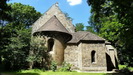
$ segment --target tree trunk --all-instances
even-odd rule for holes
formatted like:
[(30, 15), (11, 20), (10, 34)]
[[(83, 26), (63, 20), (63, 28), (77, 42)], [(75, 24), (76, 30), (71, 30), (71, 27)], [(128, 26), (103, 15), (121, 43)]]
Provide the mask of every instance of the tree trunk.
[(33, 62), (29, 62), (29, 69), (33, 69)]

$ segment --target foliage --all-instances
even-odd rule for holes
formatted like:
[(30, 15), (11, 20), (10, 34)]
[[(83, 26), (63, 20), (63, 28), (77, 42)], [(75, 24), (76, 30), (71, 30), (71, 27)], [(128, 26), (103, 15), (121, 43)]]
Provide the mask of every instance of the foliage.
[(87, 31), (97, 32), (98, 33), (100, 31), (101, 25), (96, 22), (95, 22), (94, 18), (95, 14), (93, 13), (92, 13), (89, 19), (88, 24), (91, 25), (87, 27)]
[[(97, 1), (93, 0), (87, 0), (88, 4), (93, 8), (91, 8), (92, 16), (90, 22), (92, 25), (92, 26), (95, 30), (99, 34), (103, 37), (104, 37), (108, 40), (112, 42), (115, 47), (119, 50), (120, 63), (123, 64), (127, 64), (129, 66), (133, 66), (133, 60), (132, 56), (133, 58), (132, 52), (133, 52), (132, 48), (133, 40), (133, 34), (132, 36), (133, 30), (132, 32), (133, 26), (133, 19), (132, 21), (133, 17), (132, 18), (133, 14), (133, 1), (131, 0), (127, 1), (129, 0), (122, 0), (124, 1), (116, 0), (101, 0)], [(114, 37), (111, 37), (112, 36)]]
[(86, 26), (86, 30), (84, 31), (88, 31), (96, 34), (96, 33), (93, 27), (91, 26)]
[[(0, 11), (1, 12), (6, 12), (6, 14), (10, 16), (11, 20), (6, 18), (8, 16), (3, 17), (1, 22), (1, 17), (0, 20), (1, 24), (0, 25), (0, 31), (3, 33), (0, 33), (0, 40), (1, 38), (0, 43), (1, 44), (0, 51), (0, 63), (1, 65), (5, 65), (7, 71), (8, 70), (14, 70), (23, 69), (27, 68), (27, 63), (26, 59), (29, 53), (30, 47), (31, 31), (31, 27), (30, 27), (34, 21), (42, 15), (38, 12), (32, 7), (28, 5), (24, 5), (20, 3), (15, 3), (13, 4), (7, 4), (9, 5), (5, 4), (4, 6), (0, 7), (1, 8), (3, 9), (1, 10)], [(4, 1), (4, 3), (8, 0), (4, 0), (3, 2), (2, 0), (2, 4)], [(8, 10), (9, 7), (12, 10)], [(1, 15), (4, 16), (4, 14)], [(1, 1), (0, 3), (1, 5)]]
[(68, 13), (64, 13), (64, 14), (67, 19), (68, 20), (73, 21), (73, 18), (70, 17)]
[(38, 12), (34, 9), (36, 8), (32, 8), (34, 7), (28, 5), (24, 5), (20, 3), (16, 3), (12, 4), (12, 3), (8, 5), (11, 6), (12, 12), (10, 12), (10, 14), (13, 21), (9, 24), (12, 26), (16, 29), (18, 29), (22, 27), (27, 28), (29, 28), (32, 24), (33, 23), (41, 16), (40, 12)]
[(34, 70), (24, 70), (17, 72), (3, 73), (2, 74), (16, 75), (122, 75), (124, 74), (114, 73), (90, 73), (76, 72), (56, 72), (48, 71), (44, 72), (40, 70), (36, 69), (32, 69)]
[(124, 68), (123, 67), (120, 71), (120, 73), (122, 73), (126, 75), (131, 75), (131, 73), (128, 67)]
[(119, 68), (120, 70), (124, 68), (128, 68), (129, 70), (133, 71), (133, 67), (129, 67), (126, 65), (119, 65)]
[(10, 42), (10, 44), (6, 46), (6, 48), (4, 52), (2, 53), (4, 53), (3, 58), (4, 58), (4, 62), (6, 62), (6, 64), (4, 65), (10, 64), (12, 65), (5, 66), (12, 69), (16, 69), (16, 70), (20, 68), (24, 68), (26, 64), (26, 61), (25, 60), (27, 55), (30, 48), (29, 49), (30, 43), (29, 45), (30, 39), (30, 35), (29, 37), (31, 30), (23, 29), (20, 30), (16, 30), (16, 34), (12, 34), (12, 36), (13, 37), (9, 38)]
[[(31, 38), (31, 42), (30, 42), (30, 51), (29, 51), (29, 54), (28, 56), (27, 59), (26, 59), (28, 62), (34, 62), (34, 63), (37, 63), (40, 64), (37, 66), (39, 68), (39, 65), (40, 65), (40, 68), (46, 68), (46, 66), (44, 67), (44, 65), (47, 65), (48, 62), (47, 60), (49, 59), (49, 55), (48, 55), (47, 48), (46, 48), (45, 43), (46, 43), (43, 37), (40, 36), (35, 36)], [(33, 66), (32, 64), (31, 66)], [(36, 67), (36, 66), (35, 66)]]
[(82, 23), (77, 23), (76, 26), (76, 31), (84, 31), (84, 24)]
[(66, 72), (71, 71), (71, 66), (73, 66), (69, 63), (63, 62), (62, 66), (57, 70), (60, 72)]
[[(39, 58), (43, 58), (44, 53), (47, 53), (47, 48), (45, 46), (45, 40), (44, 40), (38, 36), (39, 37), (32, 37), (31, 39), (30, 46), (30, 50), (31, 54), (30, 52), (31, 56), (30, 54), (29, 57), (28, 56), (27, 61), (30, 61), (28, 62), (32, 61), (36, 61), (40, 62), (42, 59)], [(32, 52), (33, 52), (33, 53), (32, 54)]]
[(51, 62), (51, 66), (50, 66), (52, 71), (55, 72), (57, 69), (57, 63), (54, 61)]
[(3, 26), (2, 21), (7, 20), (11, 20), (9, 14), (7, 12), (11, 10), (10, 6), (7, 5), (7, 1), (10, 1), (8, 0), (0, 0), (0, 6), (1, 4), (0, 9), (0, 15), (1, 13), (0, 20), (0, 27), (2, 24)]

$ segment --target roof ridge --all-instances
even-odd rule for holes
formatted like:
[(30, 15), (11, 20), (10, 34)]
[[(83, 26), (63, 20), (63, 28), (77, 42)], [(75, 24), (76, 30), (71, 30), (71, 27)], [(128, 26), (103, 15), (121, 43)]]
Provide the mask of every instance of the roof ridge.
[[(71, 34), (69, 32), (63, 25), (60, 21), (56, 16), (57, 15), (53, 15), (47, 22), (40, 27), (37, 31), (40, 31), (43, 27), (47, 27), (48, 25), (46, 24), (50, 22), (49, 21), (53, 18), (54, 18), (62, 25), (57, 26), (57, 28), (63, 27), (64, 31), (62, 32), (67, 33)], [(57, 29), (57, 31), (58, 31), (58, 30)]]
[(58, 4), (57, 2), (51, 6), (50, 7), (50, 8), (46, 10), (43, 14), (43, 15), (47, 12), (54, 6), (58, 7), (59, 9)]
[(34, 23), (35, 23), (41, 18), (45, 15), (45, 13), (49, 11), (53, 6), (57, 6), (59, 8), (56, 4), (57, 3), (53, 4), (54, 5), (50, 6), (51, 7), (44, 12), (32, 25), (34, 25)]
[[(89, 33), (85, 33), (85, 34), (80, 40), (84, 39), (87, 35)], [(84, 31), (83, 30), (83, 32), (84, 32)]]
[[(66, 29), (66, 28), (60, 21), (58, 18), (58, 17), (55, 16), (57, 15), (53, 15), (56, 17), (54, 18), (57, 18), (57, 19), (65, 29), (68, 33), (70, 32)], [(52, 15), (51, 19), (53, 17)]]

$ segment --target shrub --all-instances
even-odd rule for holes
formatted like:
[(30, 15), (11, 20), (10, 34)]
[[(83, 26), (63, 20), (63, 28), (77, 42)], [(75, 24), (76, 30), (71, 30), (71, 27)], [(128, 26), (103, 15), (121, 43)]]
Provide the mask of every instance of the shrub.
[(60, 66), (62, 67), (57, 70), (63, 72), (70, 71), (71, 71), (71, 66), (73, 66), (69, 63), (63, 62), (62, 66)]
[(57, 63), (54, 61), (52, 61), (51, 64), (50, 69), (51, 67), (51, 70), (55, 72), (57, 69)]
[(129, 68), (127, 67), (125, 67), (121, 69), (120, 72), (121, 73), (125, 74), (126, 75), (130, 75), (131, 73)]

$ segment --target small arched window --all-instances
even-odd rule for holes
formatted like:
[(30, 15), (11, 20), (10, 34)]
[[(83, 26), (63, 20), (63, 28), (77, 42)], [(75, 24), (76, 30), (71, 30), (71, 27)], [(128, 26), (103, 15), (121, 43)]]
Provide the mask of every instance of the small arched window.
[(53, 39), (49, 39), (48, 42), (48, 51), (52, 51), (53, 50), (54, 40)]
[(96, 62), (96, 51), (93, 50), (91, 53), (91, 60), (92, 64), (94, 62)]

